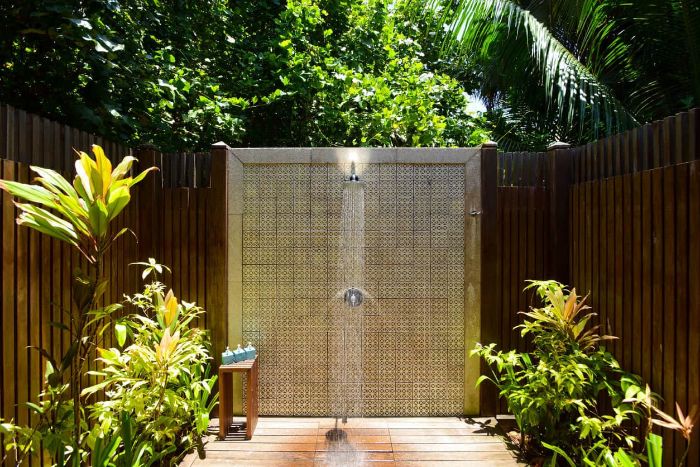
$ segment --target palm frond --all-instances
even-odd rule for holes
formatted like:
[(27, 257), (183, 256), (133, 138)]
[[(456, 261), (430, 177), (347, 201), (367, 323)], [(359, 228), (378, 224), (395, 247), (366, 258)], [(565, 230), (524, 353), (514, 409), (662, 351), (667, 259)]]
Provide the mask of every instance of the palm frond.
[[(548, 106), (555, 111), (559, 119), (570, 125), (577, 123), (582, 134), (586, 123), (595, 130), (603, 126), (608, 132), (621, 130), (637, 125), (637, 118), (596, 75), (594, 71), (581, 62), (551, 31), (528, 10), (509, 0), (460, 0), (455, 3), (448, 0), (428, 0), (428, 15), (436, 15), (445, 35), (443, 50), (446, 54), (459, 54), (476, 53), (484, 57), (498, 58), (512, 54), (524, 56), (533, 64), (539, 75), (538, 79)], [(623, 55), (624, 49), (621, 44), (613, 44), (600, 63), (602, 68), (614, 66)], [(590, 42), (597, 40), (592, 36), (585, 39)], [(501, 66), (508, 65), (500, 60)]]

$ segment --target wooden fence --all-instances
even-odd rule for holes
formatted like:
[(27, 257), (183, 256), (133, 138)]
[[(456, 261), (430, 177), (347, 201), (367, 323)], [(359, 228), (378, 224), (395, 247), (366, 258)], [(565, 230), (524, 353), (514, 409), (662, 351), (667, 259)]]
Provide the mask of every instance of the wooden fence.
[[(226, 251), (226, 220), (225, 211), (226, 153), (214, 148), (211, 154), (162, 154), (149, 148), (133, 151), (126, 147), (7, 106), (0, 106), (0, 178), (28, 182), (32, 179), (28, 165), (33, 164), (58, 170), (72, 180), (74, 172), (75, 149), (89, 152), (91, 144), (100, 144), (114, 162), (131, 153), (141, 160), (140, 167), (157, 166), (161, 171), (148, 177), (133, 193), (132, 201), (113, 224), (114, 231), (128, 226), (137, 234), (138, 242), (132, 235), (124, 235), (112, 247), (105, 257), (105, 274), (111, 281), (104, 299), (106, 303), (121, 302), (124, 294), (137, 292), (143, 286), (137, 269), (128, 264), (152, 257), (172, 268), (172, 274), (162, 278), (178, 298), (203, 305), (208, 311), (200, 325), (204, 327), (216, 322), (211, 328), (215, 354), (223, 350), (227, 323), (225, 277)], [(55, 322), (70, 326), (65, 310), (72, 307), (71, 274), (76, 267), (85, 267), (85, 263), (74, 250), (63, 243), (16, 224), (17, 211), (8, 195), (2, 192), (0, 208), (0, 232), (2, 236), (2, 259), (0, 263), (0, 281), (3, 287), (0, 302), (4, 332), (0, 334), (0, 356), (3, 362), (0, 377), (0, 417), (26, 424), (31, 416), (25, 402), (34, 401), (41, 388), (45, 363), (38, 352), (31, 350), (27, 346), (44, 347), (58, 356), (69, 346), (68, 335), (48, 323)], [(107, 333), (101, 346), (114, 345), (112, 333)], [(26, 465), (41, 465), (42, 460), (36, 457)], [(89, 369), (95, 369), (95, 362), (91, 360)]]
[[(691, 111), (578, 148), (556, 145), (545, 153), (505, 153), (482, 163), (482, 186), (485, 238), (481, 254), (488, 267), (483, 303), (489, 305), (482, 313), (482, 333), (506, 348), (526, 348), (512, 329), (519, 321), (517, 311), (525, 310), (533, 298), (522, 292), (526, 279), (555, 278), (591, 295), (590, 302), (607, 331), (622, 338), (609, 346), (625, 368), (639, 374), (664, 398), (667, 411), (676, 400), (686, 410), (700, 403), (700, 276), (700, 111)], [(115, 160), (132, 153), (141, 160), (141, 167), (156, 165), (161, 171), (145, 180), (115, 227), (129, 226), (138, 234), (138, 244), (129, 236), (122, 237), (105, 260), (111, 284), (105, 300), (112, 302), (140, 288), (140, 281), (128, 263), (153, 257), (172, 268), (173, 274), (164, 278), (179, 298), (200, 303), (209, 311), (201, 325), (211, 329), (215, 355), (225, 346), (227, 324), (226, 271), (226, 146), (215, 146), (209, 154), (162, 154), (149, 147), (136, 151), (7, 106), (0, 106), (0, 177), (28, 182), (30, 163), (73, 174), (74, 148), (87, 151), (91, 143), (100, 144)], [(5, 193), (0, 204), (2, 311), (4, 332), (0, 334), (0, 350), (2, 359), (0, 415), (25, 423), (31, 417), (25, 406), (40, 390), (43, 360), (26, 347), (39, 344), (60, 353), (68, 343), (48, 322), (66, 319), (60, 309), (71, 306), (70, 273), (82, 260), (64, 244), (15, 225), (16, 210)], [(669, 465), (682, 454), (683, 439), (665, 432), (665, 463)], [(482, 390), (482, 412), (487, 415), (506, 410), (493, 391)], [(700, 465), (700, 430), (696, 430), (687, 465)], [(490, 155), (494, 148), (481, 152)]]
[[(597, 314), (605, 332), (621, 338), (607, 345), (625, 369), (640, 375), (664, 399), (663, 408), (670, 412), (677, 401), (686, 412), (700, 400), (700, 269), (700, 110), (694, 110), (577, 148), (555, 147), (546, 154), (499, 154), (498, 217), (500, 312), (492, 317), (500, 325), (499, 346), (523, 349), (526, 344), (516, 344), (517, 335), (510, 329), (519, 322), (517, 312), (526, 309), (532, 297), (522, 293), (525, 279), (554, 278), (577, 288), (578, 293), (590, 293), (589, 303)], [(685, 445), (681, 437), (664, 429), (664, 465), (670, 465), (682, 455)], [(695, 431), (687, 465), (700, 465), (700, 430)], [(484, 399), (484, 413), (506, 410), (502, 400), (497, 405), (488, 397)]]

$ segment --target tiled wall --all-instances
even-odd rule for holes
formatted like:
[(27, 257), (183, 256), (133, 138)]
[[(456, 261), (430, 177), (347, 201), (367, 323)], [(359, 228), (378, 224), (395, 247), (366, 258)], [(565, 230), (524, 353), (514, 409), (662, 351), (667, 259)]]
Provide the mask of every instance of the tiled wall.
[(464, 164), (361, 164), (358, 171), (365, 184), (365, 285), (368, 297), (360, 308), (349, 310), (337, 296), (351, 284), (343, 284), (341, 252), (341, 216), (344, 178), (350, 169), (336, 164), (243, 164), (243, 297), (242, 320), (244, 340), (255, 343), (260, 355), (260, 412), (265, 415), (333, 415), (337, 408), (335, 402), (351, 393), (355, 398), (350, 415), (443, 415), (463, 413), (464, 388), (464, 241), (465, 183)]

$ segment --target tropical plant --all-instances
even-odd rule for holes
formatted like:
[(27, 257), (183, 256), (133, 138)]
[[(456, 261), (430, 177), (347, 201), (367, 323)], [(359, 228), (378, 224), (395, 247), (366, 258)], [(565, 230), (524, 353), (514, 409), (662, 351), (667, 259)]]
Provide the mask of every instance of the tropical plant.
[(655, 418), (651, 421), (657, 425), (679, 432), (686, 441), (686, 448), (679, 461), (679, 466), (682, 466), (687, 456), (690, 446), (691, 436), (695, 423), (697, 422), (698, 416), (697, 406), (693, 406), (688, 415), (684, 415), (678, 403), (676, 403), (677, 420), (671, 416), (660, 410), (656, 407), (652, 406), (653, 411), (661, 418)]
[(439, 43), (438, 55), (452, 70), (447, 73), (460, 73), (465, 63), (479, 71), (476, 86), (490, 111), (501, 106), (511, 112), (514, 122), (529, 122), (541, 130), (548, 129), (553, 137), (572, 142), (594, 139), (601, 133), (611, 133), (700, 104), (700, 4), (687, 0), (656, 1), (584, 0), (543, 2), (535, 0), (431, 0), (426, 4), (414, 1), (417, 16), (428, 15), (426, 42)]
[[(625, 452), (619, 456), (639, 457), (637, 436), (632, 427), (636, 427), (644, 419), (644, 411), (629, 399), (638, 394), (642, 386), (639, 378), (622, 370), (613, 356), (598, 344), (608, 336), (599, 337), (589, 323), (593, 316), (574, 291), (568, 292), (561, 283), (553, 281), (533, 281), (529, 287), (535, 289), (543, 305), (524, 314), (526, 320), (519, 327), (522, 336), (532, 335), (533, 352), (525, 353), (495, 351), (495, 344), (484, 345), (478, 344), (472, 353), (484, 359), (491, 369), (491, 376), (481, 376), (476, 384), (489, 381), (496, 385), (513, 415), (520, 432), (521, 448), (535, 455), (544, 455), (548, 450), (559, 456), (559, 449), (576, 462), (581, 463), (586, 459), (602, 459), (620, 449)], [(601, 398), (608, 400), (612, 408), (611, 413), (601, 413), (598, 405)]]
[[(519, 326), (521, 337), (532, 336), (533, 352), (525, 353), (496, 351), (495, 344), (477, 345), (471, 353), (484, 359), (491, 369), (491, 375), (483, 375), (477, 381), (477, 386), (488, 380), (497, 387), (514, 417), (520, 433), (520, 448), (526, 454), (538, 457), (547, 457), (545, 464), (553, 467), (563, 462), (572, 467), (579, 465), (618, 467), (649, 466), (662, 467), (662, 438), (651, 431), (654, 424), (677, 431), (686, 439), (688, 447), (696, 416), (695, 406), (687, 417), (676, 404), (677, 420), (657, 408), (658, 396), (635, 375), (625, 372), (614, 357), (602, 347), (601, 343), (615, 337), (598, 335), (591, 321), (595, 315), (573, 289), (569, 291), (559, 281), (530, 281), (525, 290), (534, 289), (542, 305), (521, 313), (526, 319)], [(601, 411), (601, 401), (606, 401), (611, 410)], [(678, 465), (683, 465), (688, 449)]]
[(183, 301), (179, 303), (171, 290), (164, 294), (165, 286), (157, 280), (157, 274), (168, 269), (151, 259), (146, 263), (136, 263), (144, 267), (143, 277), (154, 276), (154, 281), (146, 285), (144, 291), (127, 298), (126, 303), (135, 309), (135, 313), (114, 321), (114, 331), (120, 348), (98, 349), (99, 359), (105, 366), (102, 370), (89, 372), (99, 378), (99, 382), (84, 390), (84, 396), (105, 391), (107, 398), (90, 406), (90, 415), (96, 424), (88, 441), (93, 451), (98, 448), (104, 453), (100, 466), (115, 465), (149, 465), (156, 462), (176, 465), (181, 455), (195, 447), (204, 456), (202, 440), (209, 424), (209, 415), (219, 396), (212, 393), (217, 376), (210, 376), (211, 345), (208, 332), (192, 325), (194, 321), (204, 315), (204, 310), (191, 303)]
[(145, 177), (153, 168), (145, 170), (135, 177), (131, 177), (131, 168), (136, 159), (128, 155), (114, 168), (100, 146), (92, 145), (94, 159), (84, 152), (79, 152), (75, 163), (76, 175), (72, 184), (54, 170), (31, 166), (31, 170), (37, 174), (36, 185), (4, 180), (0, 181), (0, 188), (17, 199), (15, 203), (20, 212), (16, 222), (67, 243), (75, 248), (86, 260), (88, 271), (77, 270), (73, 273), (72, 284), (74, 307), (68, 310), (71, 325), (52, 323), (63, 332), (69, 334), (70, 343), (64, 355), (55, 356), (45, 349), (34, 348), (46, 359), (45, 380), (38, 404), (28, 404), (40, 419), (30, 431), (19, 429), (14, 431), (17, 437), (7, 439), (12, 444), (23, 439), (18, 462), (29, 452), (38, 448), (40, 440), (58, 464), (71, 463), (77, 466), (81, 461), (82, 433), (85, 427), (81, 397), (83, 369), (86, 359), (104, 330), (104, 320), (121, 308), (121, 304), (98, 305), (107, 287), (107, 280), (103, 277), (102, 258), (114, 241), (127, 232), (127, 227), (114, 233), (109, 224), (124, 210), (131, 198), (131, 188)]

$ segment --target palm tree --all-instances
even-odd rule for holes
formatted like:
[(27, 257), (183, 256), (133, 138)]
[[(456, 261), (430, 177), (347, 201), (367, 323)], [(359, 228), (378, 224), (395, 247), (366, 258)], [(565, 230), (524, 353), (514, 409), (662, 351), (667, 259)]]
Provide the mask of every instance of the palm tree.
[(486, 104), (506, 109), (511, 119), (524, 127), (535, 126), (554, 133), (553, 137), (566, 138), (573, 142), (583, 141), (626, 129), (700, 104), (700, 2), (694, 0), (528, 0), (428, 0), (421, 12), (428, 28), (439, 44), (438, 55), (458, 73), (461, 63), (477, 63), (480, 71), (478, 90)]

